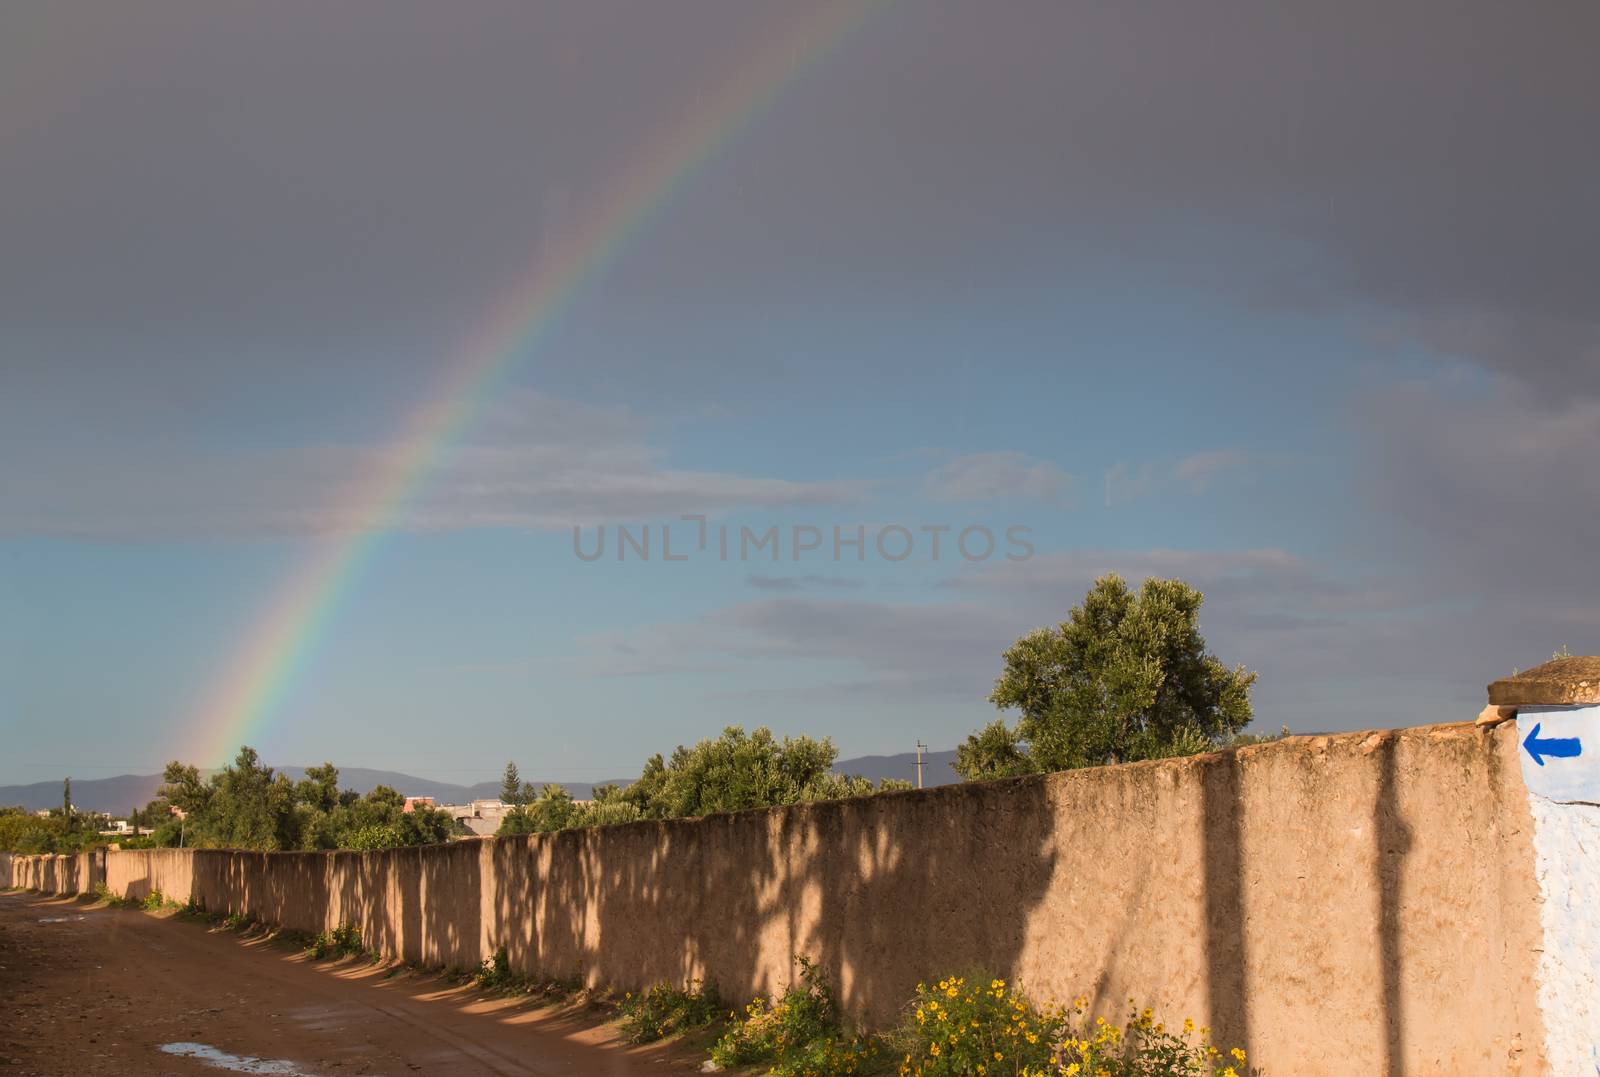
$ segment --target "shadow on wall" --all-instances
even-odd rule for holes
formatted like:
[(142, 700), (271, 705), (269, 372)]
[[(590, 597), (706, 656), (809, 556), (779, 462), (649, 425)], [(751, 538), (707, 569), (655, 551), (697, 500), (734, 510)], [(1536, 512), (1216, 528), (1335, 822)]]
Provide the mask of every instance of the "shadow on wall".
[(418, 902), (421, 907), (418, 957), (426, 963), (462, 968), (474, 968), (490, 955), (483, 951), (481, 910), (484, 881), (481, 842), (465, 841), (448, 845), (399, 850), (393, 855), (406, 858), (402, 877), (419, 878), (423, 889)]
[(106, 853), (102, 848), (75, 854), (0, 854), (0, 881), (3, 885), (19, 887), (46, 894), (63, 896), (92, 893), (105, 878)]
[[(1253, 1051), (1250, 1000), (1261, 1001), (1262, 984), (1252, 985), (1253, 958), (1249, 938), (1265, 949), (1274, 948), (1265, 924), (1252, 928), (1247, 891), (1280, 908), (1294, 903), (1283, 890), (1289, 883), (1276, 863), (1252, 882), (1245, 854), (1247, 827), (1258, 839), (1272, 830), (1266, 820), (1246, 820), (1241, 756), (1234, 751), (1197, 758), (1202, 768), (1204, 908), (1204, 973), (1213, 1043), (1237, 1044)], [(1370, 863), (1378, 998), (1382, 1040), (1381, 1055), (1385, 1077), (1404, 1077), (1407, 1038), (1403, 971), (1406, 959), (1402, 927), (1406, 912), (1402, 887), (1406, 864), (1413, 847), (1412, 829), (1402, 818), (1397, 756), (1403, 740), (1396, 731), (1368, 734), (1370, 747), (1361, 750), (1372, 777), (1370, 819), (1374, 845)], [(1352, 894), (1359, 893), (1359, 881), (1352, 879)], [(1495, 756), (1492, 749), (1484, 755), (1492, 766)]]
[(1378, 940), (1382, 991), (1386, 1077), (1404, 1077), (1405, 1018), (1403, 984), (1402, 885), (1405, 862), (1412, 845), (1411, 829), (1401, 816), (1397, 776), (1399, 737), (1391, 733), (1384, 736), (1376, 749), (1378, 773), (1376, 793), (1373, 803), (1373, 830), (1377, 844), (1374, 887), (1377, 897)]
[(1241, 791), (1239, 758), (1234, 751), (1201, 757), (1202, 809), (1205, 969), (1209, 1024), (1213, 1031), (1214, 1042), (1250, 1047), (1248, 962), (1243, 853), (1243, 799)]
[(1055, 865), (1053, 809), (1043, 775), (867, 798), (501, 840), (491, 844), (488, 872), (496, 887), (488, 947), (505, 946), (513, 966), (545, 975), (595, 980), (600, 970), (632, 969), (637, 983), (713, 980), (729, 1000), (777, 990), (790, 980), (794, 955), (814, 957), (839, 989), (841, 1003), (852, 1016), (876, 1022), (893, 1020), (919, 980), (978, 967), (1011, 977), (1025, 943), (1030, 914), (1048, 891)]

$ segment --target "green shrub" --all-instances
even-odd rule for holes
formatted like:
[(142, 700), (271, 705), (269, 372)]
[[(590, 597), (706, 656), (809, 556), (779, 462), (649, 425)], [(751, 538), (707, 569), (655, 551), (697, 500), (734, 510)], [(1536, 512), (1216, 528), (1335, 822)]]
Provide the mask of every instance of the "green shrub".
[(492, 989), (502, 989), (512, 986), (516, 979), (510, 967), (506, 948), (502, 946), (496, 949), (491, 958), (486, 959), (474, 975), (474, 979), (479, 988)]
[(715, 989), (696, 981), (690, 981), (686, 987), (680, 988), (664, 982), (656, 984), (640, 994), (626, 993), (619, 1009), (623, 1034), (630, 1043), (645, 1043), (710, 1025), (720, 1016), (721, 1008)]
[(341, 957), (365, 954), (359, 930), (353, 923), (342, 923), (330, 931), (321, 932), (313, 938), (306, 951), (312, 959), (319, 960), (329, 957)]
[(841, 1027), (835, 998), (830, 984), (815, 963), (806, 957), (797, 957), (800, 973), (799, 981), (791, 984), (780, 997), (753, 999), (737, 1022), (712, 1048), (711, 1059), (722, 1068), (765, 1062), (777, 1077), (796, 1077), (813, 1074), (853, 1074), (864, 1068), (878, 1053), (878, 1045), (868, 1037), (850, 1033)]
[(1080, 998), (1071, 1008), (1040, 1009), (1002, 979), (977, 975), (948, 977), (931, 986), (919, 983), (908, 1018), (890, 1039), (900, 1058), (900, 1077), (968, 1077), (975, 1074), (1012, 1077), (1238, 1077), (1245, 1055), (1237, 1048), (1226, 1056), (1205, 1041), (1207, 1031), (1185, 1021), (1181, 1035), (1154, 1021), (1151, 1009), (1131, 1011), (1125, 1026), (1087, 1017), (1087, 999)]
[(399, 847), (406, 844), (404, 832), (398, 824), (381, 824), (375, 823), (356, 828), (345, 835), (343, 846), (352, 850), (372, 851)]

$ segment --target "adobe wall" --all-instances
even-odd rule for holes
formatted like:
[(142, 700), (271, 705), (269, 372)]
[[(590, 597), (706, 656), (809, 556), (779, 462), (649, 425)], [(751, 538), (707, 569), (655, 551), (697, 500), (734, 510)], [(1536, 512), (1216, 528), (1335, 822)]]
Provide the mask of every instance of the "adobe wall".
[(105, 853), (97, 851), (70, 855), (30, 856), (0, 852), (0, 886), (23, 888), (51, 895), (67, 896), (94, 892), (104, 878), (103, 869)]
[(371, 853), (253, 853), (162, 849), (110, 853), (105, 882), (117, 894), (162, 893), (310, 932), (353, 921), (369, 946), (410, 961), (471, 967), (504, 945), (515, 968), (625, 987), (695, 978), (716, 982), (730, 1001), (782, 987), (796, 953), (820, 959), (851, 1015), (879, 1025), (893, 1021), (918, 980), (977, 966), (1023, 984), (1038, 1000), (1067, 1001), (1085, 994), (1102, 1014), (1119, 1015), (1131, 995), (1175, 1025), (1187, 1016), (1215, 1028), (1220, 1042), (1243, 1045), (1267, 1074), (1546, 1072), (1535, 969), (1542, 936), (1529, 800), (1520, 774), (1515, 726), (1450, 726), (1300, 738), (1218, 754), (727, 815)]

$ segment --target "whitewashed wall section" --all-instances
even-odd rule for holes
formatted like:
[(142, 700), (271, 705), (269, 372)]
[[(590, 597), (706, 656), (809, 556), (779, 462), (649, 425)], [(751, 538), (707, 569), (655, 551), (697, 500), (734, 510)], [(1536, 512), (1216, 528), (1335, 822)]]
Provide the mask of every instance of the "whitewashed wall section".
[(1542, 901), (1540, 913), (1544, 947), (1539, 962), (1539, 1001), (1546, 1028), (1546, 1056), (1552, 1075), (1600, 1075), (1600, 706), (1521, 708), (1517, 720), (1521, 762), (1534, 826), (1535, 868)]

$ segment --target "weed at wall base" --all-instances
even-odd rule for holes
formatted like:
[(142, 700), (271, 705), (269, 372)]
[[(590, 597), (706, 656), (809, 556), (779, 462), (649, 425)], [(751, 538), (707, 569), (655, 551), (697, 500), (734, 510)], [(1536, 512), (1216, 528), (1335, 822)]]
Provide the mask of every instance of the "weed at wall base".
[(376, 958), (376, 954), (370, 954), (363, 947), (359, 929), (352, 923), (342, 923), (330, 931), (322, 932), (314, 936), (306, 947), (306, 953), (312, 960), (320, 960), (331, 957), (366, 956)]
[(1000, 979), (977, 973), (944, 978), (935, 985), (919, 984), (907, 1020), (887, 1038), (900, 1058), (899, 1077), (955, 1077), (974, 1074), (1016, 1077), (1243, 1077), (1246, 1054), (1237, 1048), (1225, 1053), (1208, 1042), (1208, 1031), (1185, 1020), (1180, 1034), (1155, 1021), (1152, 1009), (1133, 1009), (1123, 1026), (1087, 1016), (1088, 999), (1079, 998), (1071, 1008), (1038, 1009), (1019, 990)]
[(626, 993), (618, 1007), (621, 1028), (625, 1039), (633, 1043), (645, 1043), (709, 1026), (721, 1016), (722, 1006), (714, 986), (693, 980), (682, 988), (665, 982), (659, 983), (638, 994)]
[(1155, 1021), (1152, 1009), (1133, 1009), (1122, 1026), (1088, 1016), (1086, 998), (1069, 1007), (1042, 1010), (1003, 980), (986, 974), (951, 975), (933, 985), (919, 984), (903, 1023), (881, 1038), (843, 1028), (832, 989), (813, 961), (801, 956), (799, 980), (778, 996), (753, 1000), (711, 1050), (712, 1061), (722, 1068), (764, 1064), (776, 1076), (895, 1073), (904, 1077), (1247, 1077), (1246, 1058), (1242, 1049), (1223, 1050), (1209, 1043), (1209, 1031), (1185, 1020), (1180, 1032)]
[(723, 1068), (766, 1063), (775, 1077), (801, 1077), (814, 1074), (854, 1074), (868, 1071), (882, 1051), (875, 1038), (847, 1030), (841, 1024), (833, 989), (813, 960), (803, 956), (795, 958), (800, 970), (798, 982), (792, 983), (780, 997), (754, 999), (745, 1009), (743, 1016), (729, 1014), (736, 1022), (711, 1049), (711, 1060)]
[[(511, 967), (507, 950), (502, 945), (472, 973), (454, 972), (448, 969), (437, 970), (443, 975), (457, 982), (471, 981), (477, 988), (498, 993), (534, 996), (540, 1003), (562, 1001), (571, 998), (585, 989), (581, 977), (563, 978), (520, 974)], [(429, 971), (421, 965), (409, 965), (417, 971)]]
[(508, 954), (505, 947), (498, 947), (493, 954), (474, 974), (474, 981), (478, 987), (485, 989), (503, 989), (512, 986), (515, 978), (510, 967)]
[(177, 910), (180, 914), (190, 917), (203, 918), (205, 914), (204, 901), (198, 898), (191, 898), (186, 902), (179, 902), (166, 896), (158, 889), (151, 890), (141, 898), (119, 895), (102, 882), (95, 885), (94, 892), (96, 899), (114, 908), (137, 909), (150, 912), (166, 910)]

